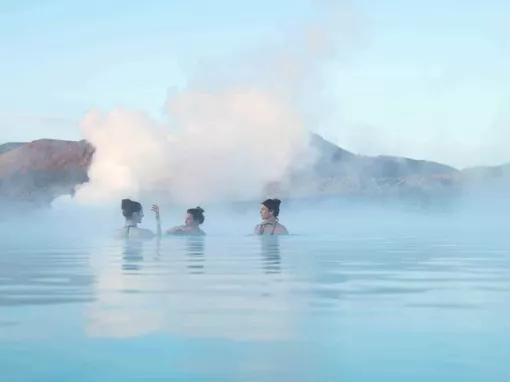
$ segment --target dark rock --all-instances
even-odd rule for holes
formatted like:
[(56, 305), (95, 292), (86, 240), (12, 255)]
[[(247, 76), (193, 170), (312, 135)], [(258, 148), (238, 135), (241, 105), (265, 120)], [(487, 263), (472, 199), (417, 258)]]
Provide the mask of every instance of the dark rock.
[(25, 202), (39, 204), (47, 204), (60, 195), (73, 194), (76, 186), (88, 181), (87, 173), (94, 153), (94, 148), (85, 141), (77, 142), (45, 139), (23, 144), (10, 144), (0, 146), (3, 150), (0, 154), (0, 199), (6, 201)]

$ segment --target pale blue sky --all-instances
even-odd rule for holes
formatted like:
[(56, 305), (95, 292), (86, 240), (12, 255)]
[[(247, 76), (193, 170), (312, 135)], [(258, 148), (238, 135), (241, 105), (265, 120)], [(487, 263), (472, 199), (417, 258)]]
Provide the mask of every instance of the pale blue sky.
[[(218, 62), (283, 39), (290, 30), (314, 17), (320, 8), (317, 1), (156, 1), (140, 2), (118, 1), (0, 1), (0, 141), (29, 140), (45, 137), (80, 139), (78, 120), (90, 108), (110, 109), (119, 106), (144, 110), (157, 118), (162, 117), (164, 103), (169, 89), (184, 88), (197, 68), (207, 62)], [(357, 16), (353, 48), (340, 61), (328, 63), (324, 70), (329, 101), (324, 106), (325, 119), (313, 128), (347, 149), (366, 154), (394, 154), (442, 161), (458, 166), (497, 163), (510, 160), (505, 144), (510, 138), (510, 42), (510, 5), (504, 1), (442, 1), (354, 0), (349, 3)], [(320, 106), (314, 105), (315, 111), (321, 112)]]

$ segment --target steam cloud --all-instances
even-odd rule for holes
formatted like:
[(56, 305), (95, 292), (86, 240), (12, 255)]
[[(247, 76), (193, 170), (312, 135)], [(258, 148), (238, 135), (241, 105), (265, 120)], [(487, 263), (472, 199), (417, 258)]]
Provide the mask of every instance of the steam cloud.
[(268, 193), (267, 187), (276, 182), (284, 181), (290, 167), (305, 165), (314, 158), (308, 146), (309, 118), (300, 110), (317, 95), (307, 91), (317, 78), (322, 63), (336, 54), (338, 47), (344, 45), (338, 37), (345, 38), (352, 26), (352, 13), (343, 8), (332, 13), (330, 9), (315, 23), (292, 34), (283, 46), (238, 65), (236, 73), (221, 73), (213, 67), (208, 70), (216, 74), (214, 83), (196, 75), (189, 88), (175, 94), (167, 99), (168, 122), (161, 123), (141, 112), (119, 109), (108, 112), (91, 111), (81, 120), (84, 137), (96, 147), (96, 153), (89, 172), (90, 182), (78, 190), (77, 199), (81, 201), (99, 201), (127, 196), (166, 199), (174, 202), (191, 203), (259, 198)]
[(167, 105), (174, 120), (171, 125), (161, 125), (143, 114), (121, 109), (107, 113), (91, 112), (83, 120), (84, 135), (97, 149), (94, 161), (89, 172), (90, 182), (78, 191), (78, 199), (100, 200), (106, 196), (118, 198), (124, 195), (165, 196), (173, 201), (191, 203), (207, 201), (240, 200), (260, 196), (267, 184), (281, 180), (292, 163), (306, 152), (307, 134), (301, 123), (288, 104), (270, 94), (254, 90), (229, 90), (221, 93), (184, 92), (170, 99)]

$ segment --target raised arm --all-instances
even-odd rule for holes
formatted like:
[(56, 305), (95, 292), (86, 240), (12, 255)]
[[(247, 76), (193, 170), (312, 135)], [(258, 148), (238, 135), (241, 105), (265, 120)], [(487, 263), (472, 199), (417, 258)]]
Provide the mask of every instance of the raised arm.
[(160, 238), (161, 238), (162, 234), (160, 216), (160, 210), (158, 205), (157, 204), (153, 204), (151, 210), (155, 213), (157, 228), (157, 237)]

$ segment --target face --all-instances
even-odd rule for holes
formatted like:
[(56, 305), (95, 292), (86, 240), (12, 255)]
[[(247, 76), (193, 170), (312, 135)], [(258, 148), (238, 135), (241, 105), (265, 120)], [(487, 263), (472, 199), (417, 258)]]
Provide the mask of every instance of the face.
[(265, 205), (261, 205), (260, 211), (260, 215), (262, 219), (269, 219), (273, 217), (273, 212), (268, 209)]
[(137, 223), (141, 223), (144, 216), (143, 211), (143, 210), (138, 211), (140, 212), (134, 212), (132, 215), (132, 220)]
[(194, 226), (195, 224), (193, 217), (190, 213), (187, 213), (185, 220), (185, 225), (188, 226)]

